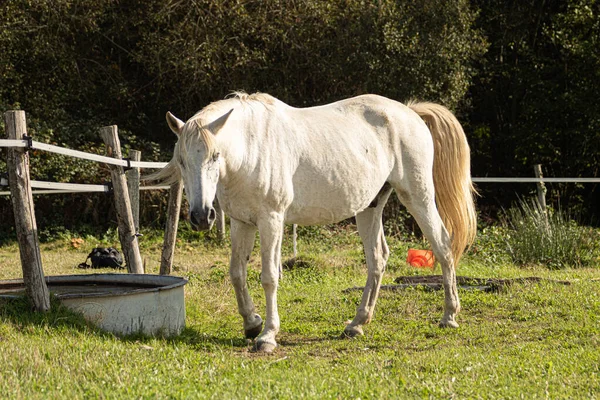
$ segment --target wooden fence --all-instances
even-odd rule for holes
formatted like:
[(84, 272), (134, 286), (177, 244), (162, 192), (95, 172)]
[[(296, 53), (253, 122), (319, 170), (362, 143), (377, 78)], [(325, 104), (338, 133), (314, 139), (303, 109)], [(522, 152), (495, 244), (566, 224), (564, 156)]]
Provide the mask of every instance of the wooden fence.
[[(141, 153), (131, 150), (129, 159), (122, 158), (117, 126), (108, 126), (100, 129), (100, 134), (106, 146), (108, 156), (87, 153), (35, 141), (27, 132), (25, 111), (9, 111), (4, 114), (7, 139), (0, 140), (0, 147), (7, 147), (8, 183), (3, 178), (1, 184), (10, 186), (10, 191), (20, 252), (24, 281), (27, 293), (32, 299), (36, 310), (44, 311), (50, 308), (49, 295), (42, 268), (32, 194), (48, 194), (94, 192), (114, 192), (119, 230), (119, 237), (129, 273), (145, 273), (138, 245), (139, 229), (139, 190), (169, 189), (168, 213), (161, 259), (160, 274), (171, 274), (182, 197), (183, 185), (179, 182), (170, 187), (164, 186), (139, 187), (139, 168), (155, 169), (163, 168), (167, 163), (147, 162), (140, 161)], [(30, 180), (29, 169), (29, 149), (41, 150), (107, 164), (111, 170), (112, 185), (99, 185), (59, 183)], [(544, 204), (545, 183), (559, 182), (600, 183), (600, 178), (544, 178), (541, 173), (541, 166), (534, 166), (536, 177), (526, 178), (483, 177), (471, 179), (476, 183), (499, 183), (512, 182), (537, 184), (540, 204)], [(225, 229), (225, 221), (223, 211), (217, 208), (217, 230), (219, 238), (223, 240)], [(293, 225), (293, 256), (297, 255), (296, 234), (296, 225)], [(9, 192), (0, 192), (1, 195)]]
[[(0, 183), (9, 185), (23, 272), (23, 278), (27, 295), (32, 299), (36, 310), (45, 311), (50, 308), (49, 293), (44, 276), (41, 259), (36, 221), (34, 211), (33, 194), (96, 192), (113, 192), (117, 217), (119, 237), (125, 261), (129, 273), (144, 274), (144, 268), (138, 244), (139, 232), (139, 190), (169, 189), (165, 186), (139, 187), (139, 168), (159, 169), (164, 167), (167, 163), (145, 162), (141, 161), (139, 152), (132, 151), (129, 159), (123, 159), (116, 125), (100, 128), (100, 134), (105, 144), (108, 156), (102, 156), (65, 148), (35, 141), (27, 132), (25, 111), (7, 111), (5, 115), (6, 140), (0, 140), (0, 147), (7, 147), (8, 182), (4, 179)], [(47, 182), (30, 180), (29, 167), (30, 149), (41, 150), (107, 164), (111, 172), (111, 185), (91, 185)], [(170, 188), (169, 211), (161, 260), (160, 274), (171, 274), (182, 195), (183, 185), (179, 182)], [(224, 217), (219, 209), (219, 238), (224, 236)]]

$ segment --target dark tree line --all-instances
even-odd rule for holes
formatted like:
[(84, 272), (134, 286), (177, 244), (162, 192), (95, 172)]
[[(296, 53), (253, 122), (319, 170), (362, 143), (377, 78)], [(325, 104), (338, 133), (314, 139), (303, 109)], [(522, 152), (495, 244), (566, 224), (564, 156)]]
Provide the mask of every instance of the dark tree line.
[[(37, 139), (97, 152), (99, 147), (98, 126), (118, 123), (125, 146), (142, 150), (145, 159), (168, 159), (174, 139), (165, 127), (164, 114), (169, 109), (185, 119), (205, 105), (238, 89), (268, 92), (295, 106), (316, 105), (363, 93), (376, 93), (400, 100), (418, 98), (440, 102), (455, 110), (465, 124), (473, 152), (474, 176), (531, 176), (531, 165), (542, 162), (549, 176), (598, 176), (600, 108), (596, 99), (600, 84), (600, 4), (592, 0), (549, 2), (545, 0), (508, 1), (458, 0), (377, 1), (341, 0), (236, 1), (226, 0), (92, 0), (78, 3), (64, 0), (11, 0), (0, 4), (0, 109), (22, 108), (28, 112), (30, 127)], [(108, 177), (100, 167), (71, 159), (41, 154), (35, 158), (34, 178), (61, 181), (98, 182)], [(49, 214), (48, 224), (104, 223), (95, 205), (110, 203), (100, 195), (84, 201), (77, 197), (38, 200), (37, 207), (64, 209), (63, 215)], [(553, 197), (560, 195), (562, 202), (591, 213), (598, 211), (598, 191), (594, 186), (554, 185)], [(490, 209), (508, 205), (516, 192), (528, 192), (532, 187), (495, 185), (482, 187), (481, 208)]]
[[(510, 1), (482, 0), (471, 3), (480, 10), (478, 24), (484, 32), (489, 44), (487, 52), (477, 63), (478, 72), (470, 88), (471, 107), (467, 111), (474, 157), (475, 174), (495, 176), (532, 176), (532, 164), (543, 164), (546, 176), (587, 177), (598, 177), (600, 165), (600, 103), (597, 99), (600, 92), (600, 2), (587, 0), (554, 2), (542, 0)], [(591, 217), (600, 217), (600, 191), (596, 185), (554, 184), (550, 193), (555, 205), (559, 200), (562, 207), (575, 208)], [(505, 205), (519, 187), (504, 186), (484, 188), (486, 194), (496, 197), (501, 205)]]

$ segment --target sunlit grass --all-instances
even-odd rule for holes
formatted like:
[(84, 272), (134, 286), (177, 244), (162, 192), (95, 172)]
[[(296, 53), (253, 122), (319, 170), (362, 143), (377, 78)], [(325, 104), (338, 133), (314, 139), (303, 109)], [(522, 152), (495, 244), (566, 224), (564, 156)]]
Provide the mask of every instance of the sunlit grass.
[(563, 210), (559, 209), (543, 210), (537, 201), (520, 200), (518, 205), (513, 207), (506, 212), (506, 221), (510, 230), (506, 236), (507, 249), (514, 263), (525, 266), (535, 264), (544, 265), (551, 269), (584, 267), (597, 264), (600, 257), (600, 234), (594, 229), (578, 225), (576, 221)]
[[(343, 292), (346, 288), (365, 285), (366, 275), (360, 242), (350, 228), (333, 231), (314, 230), (300, 235), (299, 248), (302, 267), (286, 269), (279, 289), (279, 310), (281, 318), (280, 346), (269, 356), (251, 353), (252, 344), (245, 340), (228, 274), (229, 250), (209, 241), (183, 237), (178, 244), (175, 260), (176, 274), (189, 277), (186, 293), (186, 329), (178, 338), (120, 338), (98, 330), (56, 303), (50, 313), (34, 314), (27, 303), (0, 304), (0, 397), (7, 398), (427, 398), (594, 398), (600, 396), (600, 288), (598, 264), (586, 268), (553, 270), (533, 265), (525, 269), (510, 264), (490, 262), (493, 253), (480, 250), (467, 254), (457, 274), (478, 277), (503, 277), (538, 276), (571, 281), (568, 287), (550, 282), (517, 284), (496, 294), (460, 289), (462, 309), (457, 330), (441, 329), (437, 324), (442, 313), (443, 293), (414, 288), (401, 291), (382, 291), (372, 323), (365, 327), (365, 336), (356, 340), (339, 339), (346, 320), (352, 318), (362, 295), (361, 291)], [(98, 242), (88, 237), (76, 250), (67, 238), (42, 245), (42, 255), (46, 274), (69, 274), (83, 272), (74, 268)], [(392, 266), (384, 276), (384, 284), (391, 284), (398, 275), (441, 273), (436, 271), (414, 269), (405, 264), (407, 244), (391, 238)], [(259, 275), (260, 261), (256, 248), (249, 262), (248, 286), (260, 313), (264, 318), (264, 300)], [(16, 245), (0, 247), (0, 277), (9, 279), (21, 275)], [(147, 235), (142, 251), (150, 271), (158, 271), (161, 244)], [(284, 259), (292, 256), (288, 237), (284, 246)]]

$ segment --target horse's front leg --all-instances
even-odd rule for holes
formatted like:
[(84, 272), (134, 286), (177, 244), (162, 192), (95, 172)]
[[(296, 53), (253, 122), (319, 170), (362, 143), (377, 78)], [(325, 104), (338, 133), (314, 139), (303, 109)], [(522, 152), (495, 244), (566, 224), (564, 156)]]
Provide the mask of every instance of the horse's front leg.
[(280, 325), (277, 304), (277, 292), (279, 277), (279, 269), (281, 258), (281, 247), (284, 223), (283, 222), (283, 215), (276, 213), (271, 213), (268, 217), (259, 222), (258, 226), (260, 238), (262, 266), (261, 282), (265, 293), (266, 305), (266, 320), (264, 330), (258, 337), (255, 348), (258, 351), (269, 353), (277, 347), (276, 336), (279, 331)]
[(262, 320), (260, 316), (255, 313), (255, 307), (248, 291), (247, 284), (247, 264), (254, 245), (256, 231), (256, 227), (231, 218), (231, 227), (232, 254), (230, 264), (230, 278), (232, 282), (236, 296), (239, 312), (243, 318), (243, 324), (246, 338), (253, 339), (259, 335), (262, 329)]

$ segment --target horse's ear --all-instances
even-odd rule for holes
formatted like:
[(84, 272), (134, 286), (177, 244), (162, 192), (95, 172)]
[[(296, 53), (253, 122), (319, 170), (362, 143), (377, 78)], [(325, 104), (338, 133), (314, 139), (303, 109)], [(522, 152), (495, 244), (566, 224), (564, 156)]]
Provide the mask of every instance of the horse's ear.
[(176, 135), (180, 134), (184, 125), (184, 122), (176, 117), (171, 113), (167, 111), (166, 117), (167, 123), (170, 128)]
[(220, 130), (221, 129), (222, 129), (230, 115), (231, 115), (234, 109), (231, 109), (225, 114), (209, 124), (209, 128), (213, 135), (217, 135)]

